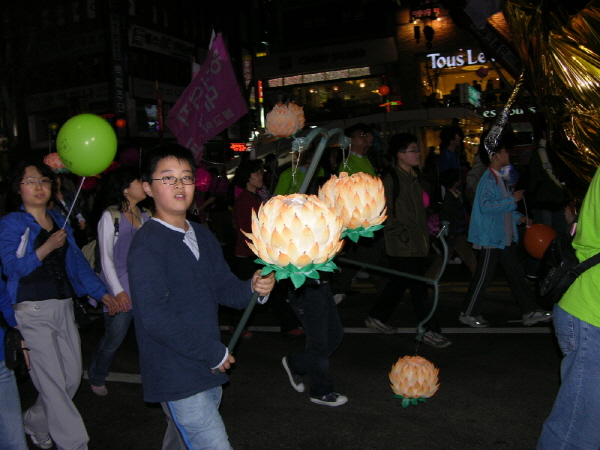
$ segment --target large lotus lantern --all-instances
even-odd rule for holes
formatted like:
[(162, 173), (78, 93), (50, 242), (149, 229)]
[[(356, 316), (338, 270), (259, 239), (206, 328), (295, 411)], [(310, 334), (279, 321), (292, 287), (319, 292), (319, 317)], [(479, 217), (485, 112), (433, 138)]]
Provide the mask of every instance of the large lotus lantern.
[(344, 242), (341, 238), (342, 228), (342, 220), (321, 201), (315, 195), (294, 194), (285, 196), (275, 196), (261, 206), (258, 212), (252, 211), (252, 233), (244, 233), (251, 242), (246, 243), (259, 258), (258, 262), (264, 265), (263, 276), (275, 270), (276, 280), (290, 278), (296, 288), (300, 287), (307, 278), (319, 279), (319, 271), (334, 271), (337, 267), (332, 259), (341, 250)]
[(303, 128), (305, 123), (303, 108), (293, 103), (279, 103), (266, 115), (266, 133), (278, 138), (286, 138), (292, 136)]
[(383, 185), (380, 179), (360, 171), (350, 176), (345, 172), (341, 172), (339, 177), (333, 175), (319, 190), (319, 198), (343, 220), (344, 231), (342, 237), (349, 237), (352, 241), (357, 242), (360, 236), (367, 237), (374, 237), (374, 231), (381, 229), (386, 218), (386, 204)]
[(410, 404), (417, 405), (418, 402), (425, 402), (427, 398), (433, 396), (439, 388), (438, 377), (439, 370), (431, 362), (424, 358), (419, 356), (405, 356), (397, 361), (392, 367), (389, 377), (392, 389), (396, 398), (403, 398), (402, 405), (405, 409)]
[(64, 173), (69, 171), (65, 166), (56, 152), (52, 152), (54, 153), (50, 153), (44, 157), (44, 163), (52, 169), (54, 173)]

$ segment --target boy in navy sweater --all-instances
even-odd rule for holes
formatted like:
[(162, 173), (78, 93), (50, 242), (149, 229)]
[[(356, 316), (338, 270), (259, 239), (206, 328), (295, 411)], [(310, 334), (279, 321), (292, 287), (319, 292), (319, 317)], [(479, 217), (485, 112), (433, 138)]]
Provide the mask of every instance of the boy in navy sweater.
[(242, 281), (233, 275), (223, 257), (219, 243), (207, 228), (187, 221), (186, 212), (194, 197), (195, 182), (193, 157), (190, 151), (178, 145), (166, 145), (156, 149), (150, 157), (143, 178), (143, 186), (148, 196), (154, 199), (156, 210), (154, 217), (135, 234), (128, 256), (128, 267), (145, 402), (160, 402), (167, 418), (168, 425), (162, 449), (173, 448), (192, 449), (205, 448), (231, 450), (224, 425), (218, 411), (222, 390), (221, 386), (228, 381), (226, 371), (235, 360), (222, 343), (218, 320), (218, 304), (241, 309), (247, 305), (254, 290), (265, 297), (274, 286), (274, 276), (260, 277), (260, 270), (256, 271), (251, 280)]

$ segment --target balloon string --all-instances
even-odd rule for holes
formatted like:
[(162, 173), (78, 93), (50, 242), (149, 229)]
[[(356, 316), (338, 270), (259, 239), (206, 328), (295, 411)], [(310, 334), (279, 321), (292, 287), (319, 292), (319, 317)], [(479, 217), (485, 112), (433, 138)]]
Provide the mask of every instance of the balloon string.
[(77, 191), (74, 199), (69, 210), (62, 228), (63, 229), (65, 228), (68, 221), (71, 213), (78, 198), (78, 196), (81, 190), (86, 177), (84, 175), (81, 180), (79, 187)]

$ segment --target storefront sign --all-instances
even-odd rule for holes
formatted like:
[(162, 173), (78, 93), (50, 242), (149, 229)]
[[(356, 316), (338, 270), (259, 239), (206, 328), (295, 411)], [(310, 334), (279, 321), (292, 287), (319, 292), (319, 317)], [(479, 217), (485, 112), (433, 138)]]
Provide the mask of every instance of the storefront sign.
[(478, 54), (469, 49), (465, 53), (449, 56), (443, 56), (439, 53), (435, 53), (427, 54), (426, 56), (431, 59), (431, 69), (458, 67), (468, 65), (477, 65), (486, 63), (487, 60), (483, 51)]
[(459, 85), (460, 89), (460, 104), (470, 104), (476, 107), (480, 106), (481, 93), (471, 85), (467, 83), (463, 83)]
[[(537, 111), (535, 106), (531, 106), (524, 109), (519, 107), (513, 108), (512, 107), (509, 113), (510, 116), (517, 115), (523, 115), (529, 113), (534, 113), (534, 115)], [(498, 113), (496, 110), (484, 110), (482, 114), (485, 118), (496, 117)]]
[(244, 143), (230, 143), (230, 149), (234, 152), (244, 152), (249, 151), (249, 147)]

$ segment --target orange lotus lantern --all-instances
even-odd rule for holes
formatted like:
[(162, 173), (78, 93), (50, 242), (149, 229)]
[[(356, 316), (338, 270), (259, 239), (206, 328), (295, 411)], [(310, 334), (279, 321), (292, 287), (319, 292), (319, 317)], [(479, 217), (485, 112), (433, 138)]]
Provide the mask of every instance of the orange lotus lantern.
[(286, 103), (288, 104), (279, 103), (266, 115), (266, 133), (278, 138), (284, 138), (289, 137), (295, 134), (303, 128), (305, 123), (303, 108), (293, 103)]
[(396, 398), (403, 398), (402, 405), (405, 409), (410, 404), (417, 405), (418, 402), (424, 402), (436, 393), (439, 388), (438, 376), (439, 370), (431, 362), (424, 358), (419, 356), (405, 356), (397, 361), (392, 367), (389, 377), (392, 389)]
[(374, 237), (374, 231), (381, 229), (386, 218), (386, 203), (383, 184), (379, 178), (365, 173), (359, 172), (349, 176), (346, 172), (342, 172), (339, 177), (333, 175), (319, 190), (319, 198), (343, 220), (344, 232), (342, 237), (349, 237), (352, 241), (357, 242), (360, 236), (367, 237)]
[(252, 211), (252, 233), (244, 233), (249, 240), (248, 246), (260, 259), (256, 261), (264, 265), (263, 276), (275, 270), (276, 280), (290, 278), (296, 287), (300, 287), (307, 277), (319, 279), (318, 271), (334, 271), (337, 267), (332, 259), (342, 248), (344, 242), (341, 238), (342, 228), (342, 219), (338, 217), (321, 201), (315, 195), (294, 194), (285, 196), (275, 196), (261, 206), (258, 212)]

